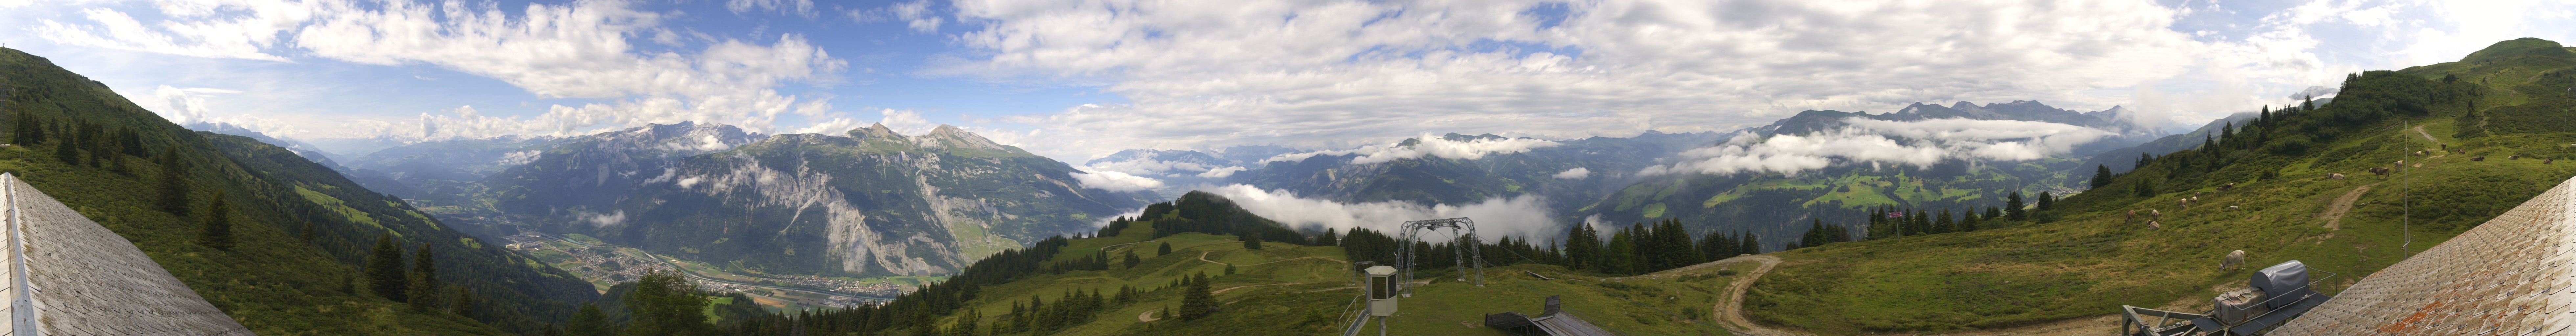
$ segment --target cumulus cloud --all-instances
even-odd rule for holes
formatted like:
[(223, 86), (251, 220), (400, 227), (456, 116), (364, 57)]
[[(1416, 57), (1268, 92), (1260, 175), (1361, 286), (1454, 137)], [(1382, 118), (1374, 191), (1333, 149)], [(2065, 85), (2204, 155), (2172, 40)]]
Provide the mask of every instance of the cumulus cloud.
[(726, 4), (727, 9), (737, 14), (744, 14), (756, 12), (772, 11), (780, 13), (801, 16), (809, 18), (815, 17), (817, 13), (811, 0), (728, 0)]
[[(633, 40), (659, 40), (667, 44), (681, 43), (662, 25), (667, 14), (635, 9), (631, 2), (616, 0), (581, 1), (564, 4), (531, 4), (514, 12), (490, 3), (328, 0), (173, 1), (157, 2), (158, 16), (150, 22), (111, 8), (82, 9), (86, 23), (44, 20), (34, 28), (38, 35), (59, 43), (199, 57), (291, 61), (282, 54), (377, 65), (429, 65), (499, 80), (542, 98), (578, 98), (606, 100), (577, 106), (555, 105), (531, 116), (486, 117), (465, 106), (446, 114), (424, 114), (417, 120), (418, 136), (434, 139), (487, 137), (510, 134), (565, 135), (648, 124), (692, 121), (734, 124), (757, 130), (776, 130), (782, 115), (822, 116), (830, 112), (829, 98), (782, 94), (776, 89), (790, 83), (824, 84), (834, 82), (847, 64), (795, 34), (768, 35), (750, 40), (701, 36), (703, 47), (650, 51), (638, 49)], [(737, 0), (729, 5), (741, 9), (811, 10), (807, 1)]]
[(946, 18), (940, 16), (931, 6), (931, 2), (927, 0), (917, 0), (905, 2), (895, 3), (882, 8), (853, 9), (847, 13), (853, 20), (864, 23), (869, 22), (894, 21), (905, 23), (907, 28), (920, 33), (935, 33), (940, 26), (946, 22)]
[(1364, 146), (1356, 149), (1342, 150), (1326, 150), (1283, 154), (1266, 159), (1260, 163), (1302, 161), (1315, 156), (1358, 155), (1351, 164), (1371, 164), (1431, 156), (1454, 159), (1473, 160), (1491, 154), (1503, 154), (1525, 152), (1531, 149), (1557, 146), (1561, 144), (1553, 141), (1530, 139), (1475, 139), (1467, 141), (1452, 141), (1439, 136), (1425, 133), (1415, 139), (1416, 143), (1409, 145), (1399, 143)]
[(1845, 129), (1801, 135), (1783, 134), (1765, 138), (1749, 133), (1741, 134), (1720, 145), (1683, 151), (1680, 162), (1641, 169), (1640, 176), (1675, 173), (1735, 174), (1740, 173), (1770, 173), (1793, 174), (1840, 164), (1898, 164), (1925, 167), (1947, 160), (2026, 161), (2064, 153), (2077, 146), (2111, 136), (2111, 132), (2078, 126), (2045, 122), (1954, 119), (1938, 119), (1915, 121), (1886, 121), (1852, 118)]
[(1235, 173), (1247, 170), (1246, 167), (1232, 166), (1211, 169), (1194, 175), (1205, 178), (1223, 178), (1231, 176)]
[[(1140, 158), (1133, 160), (1099, 162), (1088, 165), (1091, 170), (1112, 171), (1138, 175), (1170, 175), (1195, 174), (1212, 171), (1219, 168), (1204, 164), (1191, 162), (1167, 161), (1156, 160), (1149, 158)], [(1238, 166), (1236, 170), (1241, 170)]]
[[(1628, 136), (1647, 130), (1712, 131), (1759, 123), (1802, 109), (1874, 109), (1927, 100), (2048, 100), (2101, 109), (2130, 100), (2119, 88), (2189, 74), (2196, 68), (2255, 58), (2200, 61), (2241, 42), (2200, 40), (2169, 28), (2177, 11), (2148, 2), (2086, 2), (2034, 7), (2016, 3), (1744, 1), (1717, 2), (1606, 1), (1485, 1), (1233, 3), (1063, 0), (1059, 1), (955, 3), (961, 23), (976, 27), (957, 39), (983, 55), (933, 69), (931, 74), (1092, 81), (1129, 100), (1007, 120), (1067, 135), (1068, 141), (1035, 145), (1034, 151), (1094, 154), (1118, 148), (1178, 148), (1270, 143), (1308, 145), (1346, 139), (1385, 140), (1384, 135), (1462, 129), (1507, 129), (1542, 137)], [(2261, 62), (2252, 67), (2306, 67), (2307, 63)]]
[(1118, 192), (1156, 189), (1166, 185), (1161, 181), (1153, 178), (1143, 177), (1115, 171), (1095, 171), (1089, 173), (1077, 172), (1071, 173), (1074, 178), (1085, 187), (1095, 189)]
[(543, 151), (535, 150), (523, 151), (507, 153), (500, 159), (496, 163), (503, 166), (512, 166), (528, 164), (542, 158)]
[(604, 227), (622, 224), (626, 217), (622, 210), (613, 211), (615, 212), (602, 214), (598, 213), (589, 213), (578, 216), (584, 221), (597, 227)]
[(1591, 173), (1587, 168), (1581, 167), (1576, 167), (1551, 175), (1555, 178), (1560, 179), (1582, 179), (1591, 175)]
[[(1532, 195), (1489, 199), (1475, 204), (1453, 205), (1427, 205), (1403, 202), (1340, 203), (1321, 199), (1304, 198), (1289, 192), (1266, 190), (1247, 185), (1236, 184), (1202, 190), (1228, 198), (1252, 213), (1297, 228), (1317, 229), (1331, 228), (1346, 232), (1353, 228), (1367, 228), (1384, 232), (1394, 232), (1404, 221), (1464, 217), (1475, 219), (1478, 232), (1489, 240), (1507, 236), (1528, 237), (1553, 237), (1565, 228), (1565, 224), (1556, 220), (1543, 197)], [(1431, 238), (1436, 241), (1446, 241), (1445, 235)]]

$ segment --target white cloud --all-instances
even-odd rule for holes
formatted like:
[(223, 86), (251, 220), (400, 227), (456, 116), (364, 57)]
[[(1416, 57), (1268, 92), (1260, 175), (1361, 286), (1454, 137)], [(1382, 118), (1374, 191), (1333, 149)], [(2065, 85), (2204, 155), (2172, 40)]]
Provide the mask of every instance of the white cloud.
[(1235, 173), (1247, 170), (1245, 167), (1233, 166), (1225, 167), (1212, 169), (1196, 174), (1197, 177), (1210, 178), (1224, 178), (1229, 177)]
[(882, 109), (878, 112), (883, 116), (878, 122), (899, 134), (908, 135), (919, 135), (924, 134), (936, 128), (937, 124), (931, 122), (922, 117), (920, 111), (891, 109)]
[[(761, 35), (753, 41), (699, 35), (703, 47), (688, 48), (664, 25), (666, 14), (636, 9), (629, 1), (603, 0), (529, 5), (512, 12), (492, 3), (326, 0), (167, 0), (156, 3), (160, 15), (149, 22), (111, 8), (82, 9), (87, 25), (45, 19), (34, 31), (58, 43), (201, 57), (288, 61), (282, 54), (378, 65), (429, 65), (500, 80), (542, 98), (596, 99), (600, 102), (548, 106), (544, 112), (495, 118), (472, 113), (469, 107), (447, 115), (422, 115), (418, 136), (436, 139), (514, 134), (565, 135), (648, 124), (691, 121), (733, 124), (757, 131), (779, 131), (782, 115), (802, 115), (809, 121), (825, 121), (830, 98), (782, 94), (777, 90), (788, 84), (830, 84), (847, 65), (796, 34)], [(730, 3), (736, 9), (812, 10), (808, 0), (755, 0)], [(673, 45), (666, 51), (639, 50), (636, 39)]]
[(1559, 179), (1584, 179), (1591, 175), (1591, 172), (1586, 167), (1575, 167), (1552, 175), (1552, 177)]
[[(2128, 100), (2118, 92), (2091, 92), (2186, 74), (2211, 45), (2167, 28), (2176, 11), (2143, 1), (2082, 2), (2033, 7), (2016, 3), (1745, 1), (1724, 2), (1611, 1), (1217, 2), (1065, 0), (956, 3), (960, 22), (978, 28), (957, 39), (984, 55), (932, 70), (934, 74), (1099, 82), (1131, 103), (1083, 107), (1007, 120), (1072, 136), (1065, 142), (1037, 144), (1035, 151), (1091, 154), (1119, 148), (1178, 148), (1270, 143), (1301, 145), (1431, 131), (1510, 130), (1541, 137), (1626, 136), (1650, 129), (1669, 131), (1721, 130), (1761, 122), (1804, 108), (1868, 109), (1939, 100), (2043, 100), (2099, 109)], [(1564, 4), (1566, 16), (1551, 17), (1527, 10), (1545, 4)]]
[[(1476, 221), (1478, 233), (1489, 239), (1511, 236), (1526, 238), (1539, 237), (1552, 237), (1564, 229), (1565, 224), (1557, 221), (1542, 197), (1531, 195), (1489, 199), (1475, 204), (1455, 205), (1428, 205), (1400, 202), (1340, 203), (1327, 200), (1304, 198), (1285, 191), (1264, 190), (1253, 186), (1236, 184), (1202, 190), (1226, 197), (1254, 214), (1297, 228), (1331, 228), (1346, 232), (1353, 228), (1363, 227), (1384, 232), (1394, 232), (1405, 221), (1431, 219), (1467, 217)], [(1433, 241), (1446, 241), (1446, 236), (1437, 236)]]
[(586, 222), (598, 227), (604, 227), (622, 224), (626, 216), (621, 209), (614, 212), (606, 214), (588, 214), (580, 217)]
[(542, 158), (543, 151), (535, 150), (522, 151), (507, 153), (499, 160), (496, 163), (503, 166), (512, 166), (528, 164)]
[(813, 2), (809, 0), (727, 0), (726, 5), (727, 9), (737, 14), (744, 14), (762, 11), (772, 11), (811, 18), (817, 16)]
[(1095, 171), (1090, 173), (1076, 172), (1072, 174), (1075, 179), (1085, 187), (1095, 189), (1120, 192), (1146, 190), (1164, 187), (1164, 183), (1159, 180), (1113, 171)]
[(1348, 155), (1359, 154), (1350, 164), (1371, 164), (1423, 157), (1427, 155), (1453, 159), (1474, 160), (1489, 154), (1503, 154), (1525, 152), (1531, 149), (1558, 146), (1557, 142), (1532, 139), (1476, 139), (1468, 141), (1451, 141), (1436, 135), (1425, 133), (1414, 139), (1420, 141), (1412, 145), (1391, 144), (1371, 145), (1349, 150), (1328, 150), (1283, 154), (1266, 159), (1260, 163), (1285, 161), (1289, 162), (1300, 161), (1316, 156)]
[(1850, 127), (1838, 130), (1801, 135), (1777, 135), (1765, 139), (1747, 132), (1717, 146), (1689, 150), (1682, 153), (1680, 162), (1668, 165), (1651, 166), (1640, 171), (1640, 176), (1676, 173), (1732, 174), (1741, 173), (1770, 173), (1793, 174), (1840, 164), (1898, 164), (1927, 167), (1945, 160), (2026, 161), (2064, 153), (2079, 145), (2115, 135), (2107, 131), (2077, 126), (2044, 122), (1947, 119), (1912, 121), (1885, 121), (1854, 118), (1845, 121)]
[[(83, 25), (44, 19), (36, 29), (38, 35), (59, 43), (210, 58), (233, 58), (284, 62), (285, 58), (261, 51), (276, 44), (278, 34), (285, 29), (277, 24), (280, 20), (295, 21), (309, 15), (304, 8), (272, 2), (227, 6), (254, 13), (237, 18), (223, 19), (208, 18), (190, 22), (165, 22), (156, 30), (123, 12), (106, 8), (89, 8), (80, 10), (84, 17), (97, 25)], [(174, 1), (163, 7), (165, 14), (184, 17), (201, 17), (212, 12), (211, 6), (187, 6), (191, 2)]]
[(899, 21), (905, 23), (907, 28), (918, 33), (936, 33), (938, 28), (947, 21), (945, 17), (941, 17), (937, 11), (931, 7), (932, 3), (928, 0), (916, 0), (891, 4), (885, 7), (875, 8), (853, 9), (846, 13), (852, 20), (864, 23), (890, 21)]

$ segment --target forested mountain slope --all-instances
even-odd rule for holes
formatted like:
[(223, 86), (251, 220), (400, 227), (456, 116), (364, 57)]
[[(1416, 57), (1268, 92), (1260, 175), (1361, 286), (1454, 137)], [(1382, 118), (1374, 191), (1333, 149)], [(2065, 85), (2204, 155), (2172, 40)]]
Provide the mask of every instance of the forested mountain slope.
[[(470, 335), (535, 334), (571, 315), (572, 303), (594, 299), (597, 292), (567, 273), (530, 262), (527, 258), (448, 228), (393, 197), (370, 191), (293, 152), (238, 136), (189, 131), (135, 105), (104, 86), (15, 49), (0, 49), (0, 80), (15, 88), (2, 104), (12, 145), (0, 148), (0, 166), (131, 241), (180, 280), (253, 331), (264, 335)], [(377, 293), (419, 293), (409, 306), (392, 298), (411, 297)], [(419, 262), (418, 254), (403, 251), (428, 252), (433, 262)], [(430, 265), (433, 272), (407, 272), (416, 265)], [(372, 273), (365, 271), (370, 264), (391, 267)], [(385, 282), (419, 276), (430, 275), (426, 280)], [(379, 239), (389, 239), (392, 245), (376, 250)]]

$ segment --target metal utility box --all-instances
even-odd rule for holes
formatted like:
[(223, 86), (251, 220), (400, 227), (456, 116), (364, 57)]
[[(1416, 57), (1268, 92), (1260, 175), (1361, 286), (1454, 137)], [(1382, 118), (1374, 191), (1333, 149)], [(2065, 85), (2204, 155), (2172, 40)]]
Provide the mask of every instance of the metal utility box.
[(2291, 260), (2256, 271), (2249, 281), (2250, 287), (2263, 292), (2270, 302), (2269, 308), (2280, 308), (2300, 301), (2307, 293), (2308, 279), (2307, 268), (2299, 260)]
[(1369, 312), (1375, 316), (1391, 316), (1396, 312), (1398, 295), (1400, 288), (1395, 276), (1397, 271), (1394, 267), (1386, 266), (1375, 266), (1366, 268), (1369, 304)]

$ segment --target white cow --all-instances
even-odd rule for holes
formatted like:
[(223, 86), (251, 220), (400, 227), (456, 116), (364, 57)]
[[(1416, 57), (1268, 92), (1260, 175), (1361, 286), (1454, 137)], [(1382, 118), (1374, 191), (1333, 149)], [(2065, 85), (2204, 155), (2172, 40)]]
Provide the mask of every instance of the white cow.
[(2231, 270), (2243, 267), (2246, 252), (2241, 250), (2235, 250), (2227, 254), (2221, 266), (2221, 270)]

